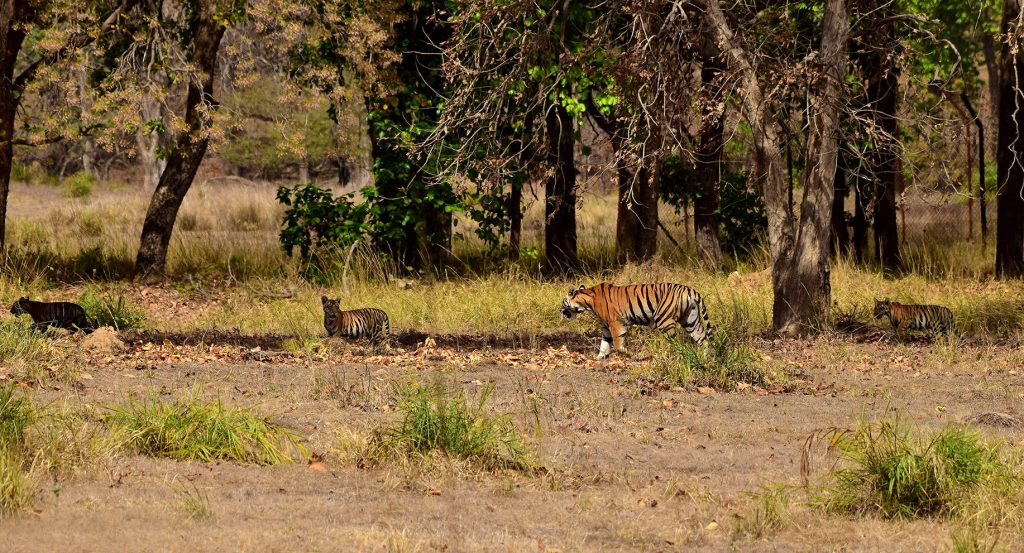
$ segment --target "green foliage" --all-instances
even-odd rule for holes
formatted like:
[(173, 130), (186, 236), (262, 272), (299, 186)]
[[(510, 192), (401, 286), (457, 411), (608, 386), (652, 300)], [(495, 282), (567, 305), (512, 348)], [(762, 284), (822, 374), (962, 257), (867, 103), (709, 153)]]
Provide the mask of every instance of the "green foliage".
[(314, 255), (322, 255), (353, 243), (363, 237), (368, 230), (367, 221), (370, 206), (366, 203), (355, 204), (352, 193), (335, 198), (331, 192), (312, 183), (307, 183), (290, 188), (283, 186), (278, 189), (277, 200), (286, 206), (280, 233), (280, 240), (285, 252), (292, 255), (297, 246), (303, 260), (310, 261)]
[(822, 507), (829, 511), (857, 515), (873, 511), (884, 518), (905, 519), (932, 516), (971, 515), (965, 508), (984, 485), (999, 482), (1019, 488), (1020, 477), (1011, 473), (1001, 458), (998, 448), (984, 443), (977, 432), (960, 426), (950, 425), (924, 439), (915, 435), (897, 416), (872, 423), (862, 421), (855, 431), (835, 431), (831, 438), (830, 450), (839, 460), (829, 477), (819, 500)]
[(376, 464), (394, 455), (426, 454), (435, 450), (450, 456), (476, 462), (489, 469), (529, 470), (532, 466), (530, 454), (508, 415), (495, 417), (487, 415), (485, 405), (494, 388), (486, 387), (475, 405), (468, 402), (461, 390), (449, 390), (442, 385), (428, 386), (415, 384), (406, 390), (399, 408), (403, 417), (397, 424), (377, 431), (363, 460), (363, 464)]
[[(725, 170), (719, 182), (719, 196), (720, 240), (723, 250), (738, 258), (745, 258), (758, 249), (764, 238), (764, 230), (768, 224), (762, 194), (755, 187), (746, 171)], [(660, 192), (661, 200), (675, 207), (678, 212), (691, 203), (701, 192), (696, 173), (688, 164), (677, 156), (672, 156), (664, 161)]]
[(171, 403), (155, 398), (140, 401), (134, 400), (125, 405), (111, 407), (103, 422), (122, 435), (126, 449), (142, 454), (188, 461), (232, 460), (242, 463), (269, 465), (292, 461), (293, 452), (303, 456), (308, 453), (294, 432), (256, 416), (247, 410), (229, 407), (220, 402), (206, 402), (197, 394), (190, 394)]
[(65, 179), (64, 184), (65, 194), (71, 198), (85, 198), (92, 194), (95, 182), (95, 179), (91, 173), (83, 172), (78, 172)]
[(146, 313), (143, 308), (126, 299), (122, 294), (115, 295), (110, 292), (101, 292), (93, 287), (85, 291), (78, 302), (85, 310), (88, 317), (95, 327), (109, 326), (119, 330), (142, 328), (146, 318)]

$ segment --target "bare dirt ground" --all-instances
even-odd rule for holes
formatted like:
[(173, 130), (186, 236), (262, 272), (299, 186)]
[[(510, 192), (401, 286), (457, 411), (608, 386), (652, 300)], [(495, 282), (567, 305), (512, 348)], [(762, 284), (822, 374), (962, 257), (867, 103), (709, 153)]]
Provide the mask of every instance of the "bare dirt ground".
[[(554, 346), (565, 337), (553, 337), (530, 349), (448, 338), (431, 347), (416, 347), (411, 336), (395, 353), (378, 355), (357, 345), (338, 344), (319, 354), (296, 356), (275, 349), (276, 338), (211, 333), (201, 337), (122, 332), (125, 350), (92, 354), (76, 384), (43, 386), (36, 399), (100, 404), (156, 394), (176, 398), (189, 387), (229, 403), (243, 405), (299, 431), (324, 463), (257, 467), (229, 463), (186, 463), (135, 456), (123, 457), (102, 474), (84, 474), (38, 496), (35, 512), (0, 521), (0, 551), (547, 551), (645, 550), (774, 551), (948, 551), (952, 526), (934, 522), (899, 523), (829, 516), (797, 505), (783, 529), (757, 540), (736, 531), (737, 520), (749, 511), (751, 493), (770, 483), (799, 486), (801, 448), (811, 432), (898, 410), (906, 419), (930, 429), (983, 412), (1022, 413), (1024, 359), (1012, 347), (975, 345), (950, 348), (921, 341), (861, 343), (845, 335), (806, 341), (758, 340), (758, 349), (788, 370), (791, 382), (785, 391), (756, 390), (722, 393), (643, 387), (630, 377), (632, 360), (594, 361), (595, 338)], [(360, 469), (344, 451), (347, 442), (397, 418), (395, 389), (411, 378), (445, 380), (475, 394), (493, 383), (492, 411), (513, 413), (547, 470), (539, 474), (487, 473), (457, 463)], [(182, 508), (182, 489), (205, 493), (213, 516), (195, 521)], [(1022, 430), (983, 428), (991, 437), (1019, 443)], [(795, 490), (796, 503), (806, 496)]]

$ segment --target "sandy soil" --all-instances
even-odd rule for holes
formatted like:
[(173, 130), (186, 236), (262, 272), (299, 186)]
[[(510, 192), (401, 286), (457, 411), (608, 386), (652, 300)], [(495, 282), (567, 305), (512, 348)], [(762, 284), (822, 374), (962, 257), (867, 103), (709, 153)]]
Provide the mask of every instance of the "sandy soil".
[[(811, 432), (896, 410), (911, 421), (932, 428), (982, 412), (1021, 414), (1024, 366), (1014, 347), (968, 346), (952, 351), (926, 343), (857, 342), (840, 336), (809, 341), (761, 341), (758, 348), (789, 368), (792, 384), (786, 392), (701, 393), (679, 389), (645, 389), (628, 378), (630, 359), (605, 363), (592, 360), (594, 343), (534, 350), (443, 344), (429, 350), (409, 345), (392, 355), (376, 355), (357, 346), (339, 345), (323, 359), (299, 358), (273, 350), (273, 340), (206, 338), (202, 341), (139, 334), (123, 335), (128, 349), (92, 358), (77, 385), (41, 388), (38, 397), (101, 404), (155, 393), (173, 397), (189, 386), (200, 386), (206, 395), (249, 407), (303, 433), (311, 449), (324, 457), (325, 471), (303, 463), (265, 468), (227, 463), (186, 463), (132, 456), (119, 459), (103, 474), (84, 474), (62, 485), (59, 496), (44, 488), (34, 512), (0, 522), (0, 551), (507, 551), (696, 550), (721, 551), (930, 551), (950, 549), (952, 525), (929, 522), (895, 524), (872, 519), (852, 520), (822, 514), (798, 505), (785, 528), (757, 541), (735, 531), (737, 518), (747, 512), (751, 493), (770, 483), (799, 485), (801, 448)], [(494, 383), (493, 411), (514, 413), (519, 426), (528, 431), (539, 420), (541, 439), (531, 438), (549, 475), (482, 474), (464, 466), (359, 468), (337, 453), (347, 432), (362, 433), (396, 418), (394, 388), (412, 375), (427, 380), (440, 377), (476, 395), (487, 383)], [(193, 486), (207, 495), (213, 517), (191, 520), (182, 506), (182, 490)], [(1019, 442), (1022, 430), (983, 428), (995, 438)]]

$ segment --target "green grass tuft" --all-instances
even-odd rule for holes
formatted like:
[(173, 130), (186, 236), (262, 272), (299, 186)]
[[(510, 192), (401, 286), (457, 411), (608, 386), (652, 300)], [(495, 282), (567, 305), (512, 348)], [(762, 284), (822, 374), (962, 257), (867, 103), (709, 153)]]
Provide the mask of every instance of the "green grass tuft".
[(534, 466), (532, 457), (509, 415), (491, 416), (486, 413), (485, 405), (494, 389), (491, 385), (485, 388), (476, 404), (469, 403), (461, 390), (451, 390), (440, 384), (428, 386), (416, 383), (405, 390), (399, 408), (403, 418), (394, 425), (376, 430), (361, 461), (363, 466), (373, 466), (396, 456), (424, 455), (437, 451), (451, 457), (468, 460), (489, 469), (531, 470)]
[(92, 194), (95, 182), (95, 179), (91, 173), (81, 172), (77, 172), (64, 180), (64, 187), (65, 195), (71, 198), (85, 198)]
[(145, 324), (146, 313), (143, 308), (126, 299), (120, 294), (115, 295), (109, 292), (104, 293), (94, 289), (87, 289), (79, 301), (90, 320), (97, 327), (109, 326), (119, 330), (140, 328)]
[(136, 453), (187, 461), (233, 460), (242, 463), (270, 465), (293, 461), (292, 453), (304, 456), (308, 453), (294, 432), (256, 416), (247, 410), (230, 407), (219, 401), (211, 402), (203, 401), (198, 394), (190, 394), (174, 402), (165, 402), (155, 398), (142, 401), (132, 401), (126, 405), (111, 407), (104, 421), (123, 436), (125, 448)]
[(653, 344), (648, 348), (653, 354), (647, 377), (676, 386), (706, 386), (723, 390), (733, 390), (739, 382), (755, 386), (765, 386), (783, 384), (784, 374), (763, 362), (748, 337), (726, 332), (718, 332), (702, 347), (687, 339), (680, 340), (672, 339), (663, 340), (661, 344)]
[(0, 451), (13, 452), (21, 452), (26, 446), (26, 432), (35, 419), (35, 411), (30, 399), (17, 393), (13, 385), (0, 385)]
[(969, 516), (977, 511), (979, 497), (1008, 486), (1019, 487), (1020, 476), (1012, 472), (1002, 458), (998, 447), (985, 444), (977, 432), (952, 424), (925, 438), (915, 435), (897, 416), (872, 423), (862, 422), (854, 431), (837, 431), (832, 434), (830, 450), (839, 460), (830, 474), (818, 501), (827, 511), (856, 515), (873, 512), (885, 518), (906, 519), (933, 516), (946, 517)]
[(753, 539), (760, 539), (784, 527), (789, 521), (791, 504), (789, 490), (781, 485), (768, 485), (763, 487), (759, 493), (751, 494), (751, 501), (745, 514), (739, 517), (737, 521), (737, 531), (748, 536)]

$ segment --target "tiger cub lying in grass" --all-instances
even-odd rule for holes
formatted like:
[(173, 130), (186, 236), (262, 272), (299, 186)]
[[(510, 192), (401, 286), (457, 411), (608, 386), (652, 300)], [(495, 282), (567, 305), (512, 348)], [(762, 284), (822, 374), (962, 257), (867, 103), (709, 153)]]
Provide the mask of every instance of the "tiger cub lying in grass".
[(26, 297), (22, 297), (12, 305), (10, 312), (16, 316), (29, 314), (34, 321), (32, 326), (33, 330), (43, 330), (49, 327), (54, 327), (72, 330), (80, 330), (88, 333), (93, 331), (94, 327), (89, 321), (84, 309), (80, 305), (69, 302), (42, 302), (30, 300)]
[(874, 316), (876, 320), (887, 316), (894, 329), (898, 332), (902, 329), (915, 330), (932, 330), (949, 334), (952, 328), (954, 320), (952, 311), (947, 307), (936, 305), (907, 305), (892, 301), (875, 299)]
[(619, 286), (602, 283), (589, 288), (570, 289), (567, 296), (563, 299), (561, 313), (565, 318), (570, 319), (580, 313), (591, 310), (604, 326), (598, 359), (606, 359), (613, 350), (625, 353), (624, 337), (630, 326), (636, 324), (654, 327), (667, 334), (671, 331), (677, 332), (680, 326), (699, 346), (714, 335), (705, 304), (699, 293), (691, 288), (677, 284), (646, 284)]
[(378, 347), (382, 345), (390, 347), (390, 325), (388, 316), (383, 310), (375, 308), (364, 308), (346, 311), (340, 309), (340, 299), (332, 300), (322, 295), (322, 304), (324, 312), (324, 326), (329, 336), (338, 336), (350, 338), (359, 338), (368, 337), (372, 345)]

